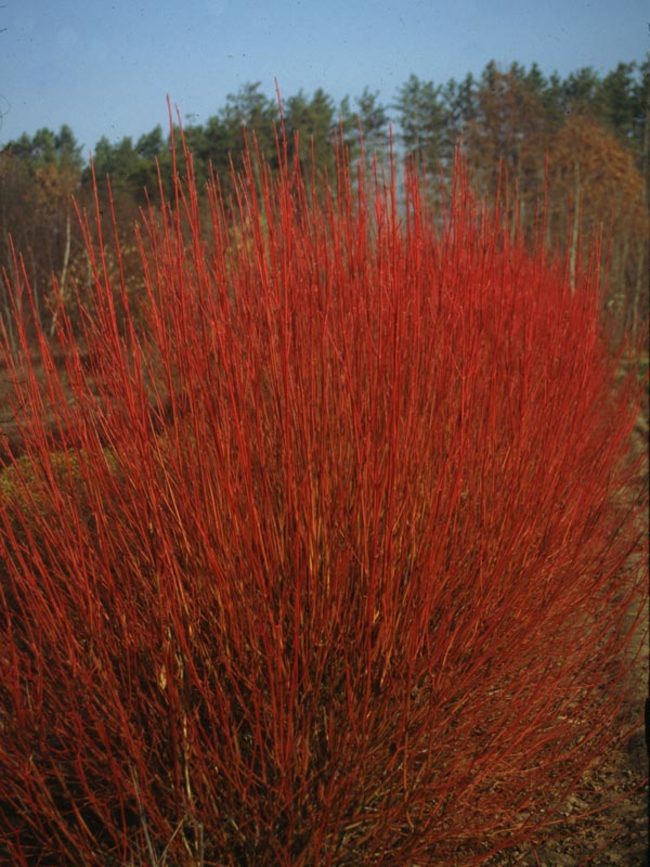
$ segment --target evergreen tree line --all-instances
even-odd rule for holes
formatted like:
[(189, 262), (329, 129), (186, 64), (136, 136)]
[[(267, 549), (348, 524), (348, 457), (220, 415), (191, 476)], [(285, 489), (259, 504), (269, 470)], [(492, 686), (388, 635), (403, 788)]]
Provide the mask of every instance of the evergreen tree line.
[[(354, 160), (360, 158), (359, 133), (367, 153), (386, 158), (392, 134), (395, 157), (415, 161), (422, 170), (439, 179), (451, 166), (455, 149), (459, 144), (478, 194), (493, 199), (504, 173), (508, 180), (511, 208), (517, 210), (524, 231), (532, 234), (540, 202), (547, 201), (547, 244), (559, 250), (568, 249), (572, 275), (605, 226), (604, 260), (607, 279), (603, 288), (603, 305), (615, 312), (619, 330), (637, 333), (647, 319), (648, 229), (650, 57), (642, 63), (622, 63), (604, 76), (587, 67), (564, 77), (514, 63), (505, 70), (490, 62), (477, 79), (471, 75), (439, 85), (412, 75), (388, 105), (368, 87), (355, 100), (347, 97), (338, 104), (320, 87), (310, 96), (302, 90), (279, 103), (261, 92), (260, 83), (246, 84), (203, 124), (186, 123), (185, 138), (193, 154), (199, 185), (214, 171), (227, 188), (231, 163), (240, 162), (247, 133), (253, 133), (262, 154), (274, 165), (277, 127), (283, 122), (291, 153), (296, 146), (305, 162), (313, 159), (318, 173), (333, 172), (333, 141), (342, 136)], [(83, 208), (92, 206), (92, 173), (71, 128), (65, 124), (57, 133), (45, 128), (5, 144), (0, 151), (0, 264), (10, 279), (0, 289), (0, 314), (11, 331), (16, 300), (9, 285), (15, 277), (10, 236), (24, 258), (25, 268), (34, 289), (37, 315), (54, 333), (58, 306), (65, 303), (89, 281), (89, 265), (71, 202), (72, 195)], [(136, 140), (127, 136), (113, 143), (103, 136), (93, 150), (94, 171), (100, 182), (110, 175), (118, 231), (132, 238), (132, 225), (149, 196), (156, 198), (159, 169), (165, 186), (171, 185), (169, 138), (159, 125)], [(127, 281), (135, 299), (138, 293), (139, 279), (134, 245), (132, 264), (127, 243)], [(105, 219), (109, 220), (105, 186), (101, 184)]]

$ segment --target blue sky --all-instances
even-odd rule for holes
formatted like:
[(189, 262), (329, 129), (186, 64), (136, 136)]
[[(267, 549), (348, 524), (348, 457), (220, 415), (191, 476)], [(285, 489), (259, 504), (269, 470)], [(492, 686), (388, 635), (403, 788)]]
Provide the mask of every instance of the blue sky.
[(166, 121), (165, 97), (168, 92), (183, 114), (201, 123), (221, 108), (227, 95), (248, 81), (262, 81), (263, 90), (271, 96), (276, 77), (285, 96), (302, 88), (309, 94), (320, 85), (338, 101), (347, 93), (357, 96), (367, 84), (390, 104), (398, 88), (412, 73), (438, 83), (473, 72), (478, 74), (491, 58), (504, 65), (516, 60), (527, 65), (536, 60), (547, 74), (556, 69), (563, 75), (584, 65), (606, 72), (620, 61), (642, 60), (650, 46), (650, 9), (644, 0), (460, 0), (455, 4), (432, 0), (194, 0), (0, 0), (0, 145), (25, 131), (31, 134), (42, 125), (55, 129), (68, 122), (87, 154), (102, 134), (114, 141), (124, 135), (137, 136)]

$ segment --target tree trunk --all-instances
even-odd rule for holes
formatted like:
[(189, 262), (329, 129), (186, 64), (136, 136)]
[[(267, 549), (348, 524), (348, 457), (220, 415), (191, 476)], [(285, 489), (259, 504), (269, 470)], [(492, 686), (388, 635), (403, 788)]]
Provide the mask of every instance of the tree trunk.
[(576, 276), (580, 230), (581, 183), (579, 162), (576, 160), (574, 164), (574, 203), (573, 222), (570, 253), (570, 282), (571, 294), (575, 294), (576, 284)]
[(59, 281), (58, 296), (52, 318), (49, 335), (51, 339), (55, 335), (60, 306), (65, 303), (65, 293), (70, 253), (71, 241), (71, 218), (69, 210), (66, 217), (66, 241), (64, 255), (63, 265)]
[(637, 262), (637, 270), (632, 307), (632, 317), (631, 330), (633, 339), (636, 339), (638, 331), (640, 299), (643, 291), (645, 264), (645, 246), (640, 244)]

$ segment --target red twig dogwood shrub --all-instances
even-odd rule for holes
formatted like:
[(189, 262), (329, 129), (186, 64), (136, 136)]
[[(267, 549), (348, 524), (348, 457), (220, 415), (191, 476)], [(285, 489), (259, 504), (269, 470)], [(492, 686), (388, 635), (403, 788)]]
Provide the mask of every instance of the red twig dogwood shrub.
[(80, 339), (61, 313), (58, 338), (66, 369), (56, 368), (43, 334), (39, 336), (43, 373), (38, 374), (25, 340), (22, 360), (5, 351), (24, 448), (5, 461), (0, 516), (0, 851), (13, 864), (322, 865), (478, 863), (493, 852), (541, 832), (587, 766), (607, 748), (624, 690), (641, 580), (625, 566), (639, 545), (627, 451), (635, 410), (600, 340), (597, 286), (588, 267), (573, 293), (564, 270), (540, 248), (531, 255), (498, 216), (473, 205), (460, 168), (445, 215), (431, 214), (409, 174), (398, 197), (395, 180), (354, 179), (342, 160), (332, 189), (318, 188), (285, 159), (276, 175), (251, 157), (229, 204), (209, 185), (210, 224), (206, 230), (189, 160), (172, 202), (145, 213), (138, 235), (146, 289), (146, 326), (136, 328), (124, 286), (105, 267), (109, 240), (86, 238), (95, 283)]

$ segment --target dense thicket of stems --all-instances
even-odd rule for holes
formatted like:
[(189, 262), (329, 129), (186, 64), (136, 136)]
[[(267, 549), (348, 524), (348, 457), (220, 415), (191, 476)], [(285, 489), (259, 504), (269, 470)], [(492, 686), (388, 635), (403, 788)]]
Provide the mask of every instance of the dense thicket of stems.
[(470, 863), (543, 829), (568, 790), (611, 741), (634, 638), (631, 615), (642, 593), (642, 580), (626, 566), (639, 545), (629, 439), (635, 416), (630, 384), (615, 385), (614, 365), (601, 344), (594, 269), (579, 267), (574, 291), (563, 263), (549, 261), (542, 243), (532, 254), (500, 218), (473, 203), (460, 167), (444, 215), (429, 213), (415, 177), (407, 176), (398, 197), (394, 179), (354, 178), (341, 161), (332, 190), (320, 193), (290, 160), (273, 176), (251, 155), (230, 206), (211, 183), (209, 229), (202, 222), (190, 164), (163, 213), (149, 211), (138, 236), (147, 290), (146, 325), (135, 327), (124, 286), (105, 265), (110, 240), (94, 245), (86, 227), (94, 283), (82, 341), (73, 338), (64, 310), (57, 324), (65, 371), (52, 364), (48, 340), (40, 335), (43, 368), (5, 348), (25, 455), (5, 463), (0, 514), (0, 850), (15, 864), (301, 865)]

